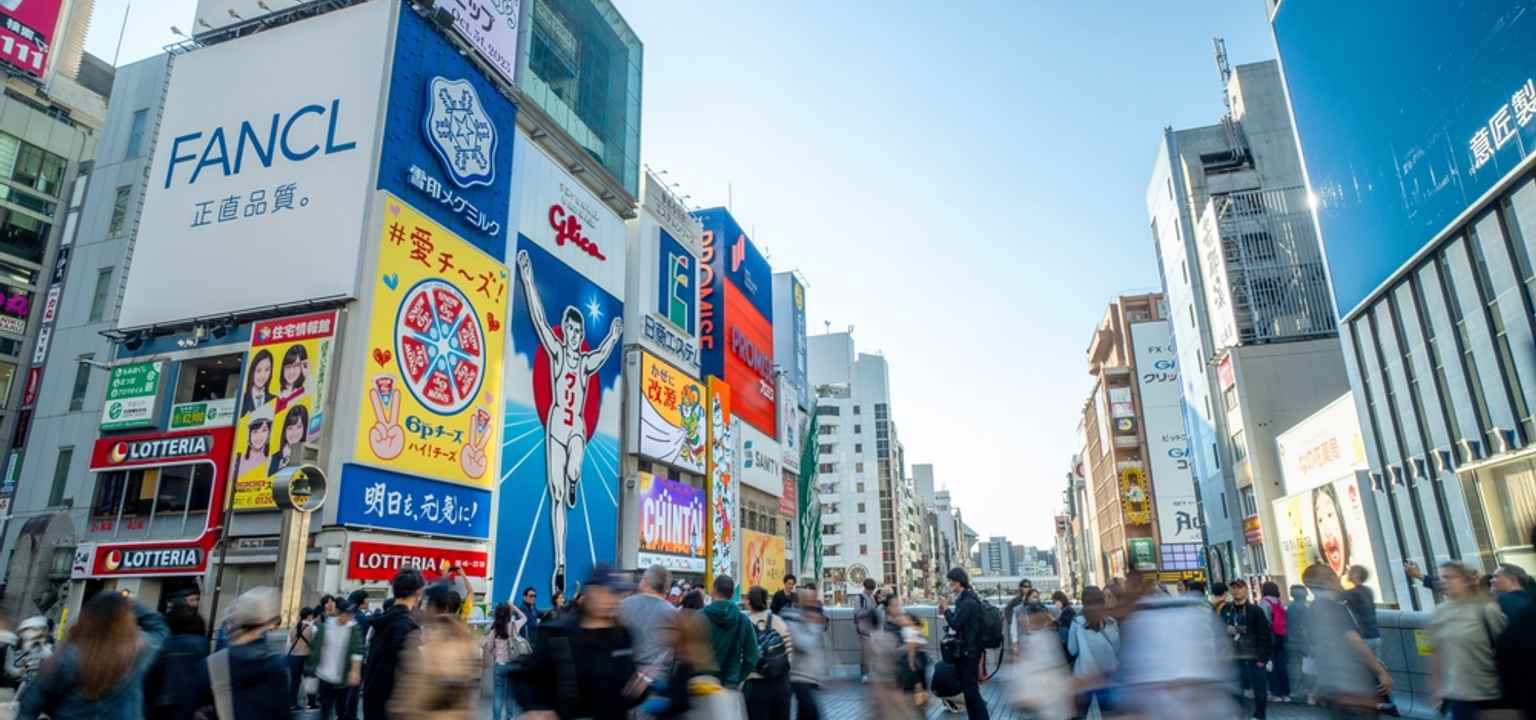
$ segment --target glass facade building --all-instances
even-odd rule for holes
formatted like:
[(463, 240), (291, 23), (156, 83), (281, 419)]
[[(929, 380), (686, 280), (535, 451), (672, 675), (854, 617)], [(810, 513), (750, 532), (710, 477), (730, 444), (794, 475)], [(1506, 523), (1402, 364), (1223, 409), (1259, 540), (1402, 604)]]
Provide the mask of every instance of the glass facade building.
[(569, 134), (590, 157), (605, 168), (632, 197), (638, 197), (643, 47), (637, 36), (609, 0), (529, 0), (523, 37), (519, 43), (518, 89)]

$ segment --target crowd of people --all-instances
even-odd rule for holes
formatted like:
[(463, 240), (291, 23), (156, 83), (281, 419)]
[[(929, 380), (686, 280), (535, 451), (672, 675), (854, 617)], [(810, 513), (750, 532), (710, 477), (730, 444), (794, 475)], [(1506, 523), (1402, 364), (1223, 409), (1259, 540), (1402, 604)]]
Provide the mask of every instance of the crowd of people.
[[(158, 613), (119, 592), (102, 592), (86, 601), (55, 650), (43, 621), (0, 635), (20, 719), (183, 718), (250, 720), (317, 711), (321, 720), (466, 720), (483, 717), (486, 690), (492, 720), (676, 718), (820, 720), (822, 690), (835, 673), (828, 646), (829, 618), (816, 584), (785, 575), (782, 589), (741, 588), (727, 575), (698, 588), (656, 565), (633, 577), (599, 565), (569, 602), (557, 593), (543, 610), (535, 588), (495, 607), (483, 631), (470, 626), (461, 577), (429, 582), (415, 569), (398, 572), (381, 607), (372, 608), (367, 592), (324, 597), (281, 632), (276, 590), (256, 587), (237, 598), (210, 635), (194, 591), (176, 596)], [(1177, 594), (1139, 574), (1083, 589), (1077, 602), (1057, 591), (1047, 601), (1026, 581), (1003, 607), (980, 598), (963, 569), (951, 569), (938, 605), (941, 633), (906, 608), (900, 595), (869, 580), (850, 600), (868, 716), (905, 720), (923, 717), (934, 703), (974, 720), (991, 717), (981, 684), (993, 679), (1004, 687), (995, 700), (1041, 720), (1105, 717), (1263, 718), (1277, 701), (1320, 706), (1339, 719), (1397, 715), (1368, 570), (1353, 566), (1342, 579), (1326, 564), (1316, 564), (1284, 596), (1278, 584), (1185, 582)], [(1430, 576), (1409, 565), (1406, 572), (1441, 597), (1426, 628), (1435, 705), (1451, 720), (1533, 711), (1531, 658), (1536, 655), (1536, 586), (1519, 566), (1502, 565), (1489, 577), (1452, 561)]]

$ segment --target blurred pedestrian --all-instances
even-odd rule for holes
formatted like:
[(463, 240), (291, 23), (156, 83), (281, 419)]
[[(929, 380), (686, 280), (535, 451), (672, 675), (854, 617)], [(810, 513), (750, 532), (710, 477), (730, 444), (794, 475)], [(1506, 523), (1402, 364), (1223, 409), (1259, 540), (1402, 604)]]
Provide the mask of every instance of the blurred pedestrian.
[(539, 621), (540, 624), (553, 622), (561, 618), (566, 612), (567, 599), (563, 589), (555, 589), (551, 596), (551, 607), (542, 614)]
[(1524, 609), (1532, 604), (1532, 578), (1524, 569), (1516, 565), (1506, 563), (1498, 566), (1492, 575), (1491, 586), (1496, 602), (1507, 617), (1513, 618), (1520, 614)]
[(324, 617), (330, 617), (335, 615), (339, 604), (340, 598), (328, 594), (324, 594), (317, 606), (318, 612)]
[(1268, 620), (1260, 607), (1250, 601), (1248, 584), (1241, 578), (1236, 578), (1229, 585), (1231, 600), (1220, 609), (1219, 616), (1233, 645), (1233, 657), (1240, 688), (1251, 695), (1253, 704), (1251, 716), (1257, 720), (1266, 720), (1268, 697), (1268, 669), (1272, 667), (1270, 663), (1273, 645), (1273, 634)]
[(1435, 653), (1431, 660), (1431, 681), (1433, 700), (1444, 705), (1443, 710), (1451, 720), (1475, 720), (1483, 710), (1498, 707), (1503, 694), (1495, 659), (1496, 639), (1508, 623), (1506, 616), (1492, 600), (1478, 581), (1478, 575), (1466, 566), (1455, 562), (1446, 562), (1439, 567), (1438, 584), (1448, 600), (1435, 608), (1430, 624), (1430, 634)]
[[(1393, 684), (1387, 668), (1365, 643), (1354, 617), (1345, 604), (1337, 574), (1324, 563), (1314, 563), (1303, 572), (1303, 582), (1314, 598), (1304, 614), (1307, 653), (1315, 672), (1314, 697), (1337, 717), (1374, 717), (1378, 711), (1378, 697), (1388, 695)], [(1295, 628), (1297, 620), (1292, 616), (1289, 623)]]
[(790, 667), (790, 686), (795, 700), (797, 720), (820, 720), (820, 706), (817, 698), (821, 684), (828, 675), (825, 644), (827, 621), (815, 583), (808, 582), (797, 589), (798, 601), (782, 613), (790, 632), (792, 652)]
[(941, 598), (939, 602), (939, 610), (956, 634), (956, 668), (969, 720), (989, 720), (988, 708), (980, 693), (979, 676), (982, 651), (981, 640), (983, 617), (982, 602), (971, 586), (969, 578), (964, 569), (957, 567), (951, 569), (946, 576), (950, 594), (955, 597), (954, 608), (949, 608), (947, 599)]
[(35, 680), (27, 685), (20, 696), (17, 717), (21, 720), (34, 720), (43, 714), (54, 720), (128, 720), (141, 717), (144, 711), (143, 680), (170, 632), (162, 617), (119, 593), (104, 590), (88, 600), (74, 619), (66, 643), (40, 670)]
[(929, 663), (928, 643), (923, 623), (917, 616), (900, 605), (900, 600), (894, 597), (887, 603), (888, 612), (894, 613), (899, 635), (899, 652), (896, 659), (898, 666), (897, 678), (901, 691), (909, 695), (914, 706), (920, 709), (926, 708), (928, 697), (926, 677)]
[(1022, 625), (1018, 643), (1023, 646), (1010, 670), (1008, 697), (1012, 706), (1039, 720), (1065, 720), (1074, 714), (1071, 676), (1064, 652), (1051, 624), (1049, 611), (1036, 599), (1021, 606)]
[(1073, 659), (1072, 673), (1075, 686), (1079, 692), (1078, 707), (1081, 716), (1096, 719), (1105, 712), (1112, 711), (1109, 689), (1111, 680), (1119, 669), (1119, 655), (1120, 639), (1118, 623), (1109, 616), (1103, 591), (1095, 586), (1086, 586), (1082, 593), (1082, 613), (1074, 618), (1068, 630), (1067, 655)]
[(714, 578), (711, 596), (713, 601), (703, 609), (702, 613), (709, 625), (717, 676), (724, 687), (739, 690), (742, 684), (757, 665), (760, 654), (756, 636), (751, 623), (732, 600), (736, 590), (734, 580), (728, 575), (718, 575)]
[(389, 701), (387, 718), (403, 720), (471, 720), (476, 714), (483, 668), (483, 657), (473, 634), (462, 619), (462, 609), (466, 602), (460, 594), (461, 584), (446, 578), (427, 587), (421, 594), (423, 611), (419, 615), (420, 627), (416, 634), (419, 639), (411, 642), (401, 659), (394, 692)]
[(363, 632), (356, 620), (357, 607), (350, 602), (344, 602), (333, 616), (326, 618), (317, 626), (313, 640), (314, 647), (308, 658), (306, 671), (319, 679), (320, 720), (330, 720), (345, 711), (345, 701), (349, 690), (361, 685), (364, 651)]
[(1296, 584), (1289, 587), (1291, 601), (1286, 607), (1287, 626), (1286, 643), (1287, 671), (1291, 687), (1290, 699), (1303, 701), (1310, 699), (1311, 677), (1315, 672), (1310, 656), (1307, 633), (1309, 627), (1308, 612), (1310, 605), (1308, 591), (1304, 585)]
[[(1509, 624), (1496, 641), (1495, 665), (1499, 673), (1505, 698), (1514, 708), (1519, 709), (1527, 720), (1536, 719), (1536, 684), (1529, 681), (1536, 676), (1536, 602), (1529, 602), (1509, 618)], [(1536, 548), (1536, 525), (1532, 525), (1529, 536), (1530, 544)]]
[(753, 586), (747, 594), (749, 612), (747, 618), (751, 623), (759, 658), (743, 686), (743, 693), (750, 720), (788, 720), (790, 707), (789, 675), (791, 667), (792, 640), (787, 626), (782, 618), (770, 611), (770, 601), (767, 591), (760, 586)]
[(211, 705), (212, 701), (206, 659), (209, 654), (206, 623), (194, 607), (173, 604), (170, 613), (165, 616), (170, 634), (144, 681), (145, 705), (145, 718), (190, 718), (197, 710)]
[(288, 716), (292, 694), (287, 663), (279, 645), (274, 647), (268, 636), (280, 623), (278, 590), (262, 585), (236, 597), (229, 620), (229, 647), (209, 656), (207, 663), (215, 707), (221, 720), (265, 720)]
[(1210, 586), (1210, 604), (1213, 611), (1219, 616), (1222, 610), (1230, 600), (1229, 586), (1226, 582), (1213, 582)]
[(1075, 623), (1077, 613), (1071, 601), (1063, 591), (1057, 590), (1052, 593), (1050, 609), (1058, 631), (1059, 639), (1064, 649), (1068, 644), (1070, 631)]
[[(1232, 645), (1211, 606), (1202, 583), (1190, 582), (1181, 596), (1149, 594), (1134, 601), (1120, 621), (1119, 687), (1115, 694), (1115, 712), (1154, 718), (1188, 718), (1192, 720), (1229, 720), (1238, 715), (1230, 690), (1232, 676), (1231, 653)], [(1112, 613), (1121, 613), (1121, 608), (1111, 608)]]
[(671, 639), (676, 611), (663, 595), (670, 586), (672, 573), (663, 566), (654, 565), (645, 571), (636, 592), (619, 603), (618, 619), (629, 632), (634, 647), (635, 661), (641, 674), (645, 676), (648, 685), (655, 686), (658, 692), (664, 691), (672, 660)]
[(871, 651), (870, 643), (874, 632), (880, 627), (877, 608), (879, 603), (875, 593), (876, 583), (874, 579), (866, 577), (862, 583), (862, 592), (854, 596), (851, 600), (855, 630), (860, 640), (860, 666), (861, 682), (869, 682)]
[(499, 603), (495, 609), (491, 626), (484, 639), (484, 654), (492, 664), (493, 688), (492, 720), (511, 720), (517, 713), (512, 687), (513, 660), (532, 651), (531, 647), (520, 633), (527, 623), (527, 616), (509, 603)]
[(680, 604), (680, 609), (696, 611), (702, 611), (708, 603), (706, 595), (701, 590), (696, 588), (686, 592)]
[(1281, 599), (1278, 584), (1267, 580), (1261, 587), (1262, 596), (1259, 605), (1269, 620), (1273, 638), (1269, 679), (1269, 693), (1272, 702), (1280, 702), (1290, 697), (1291, 690), (1288, 662), (1288, 653), (1289, 619), (1286, 606)]
[(1018, 655), (1018, 633), (1022, 620), (1022, 607), (1028, 600), (1028, 596), (1034, 591), (1032, 581), (1027, 578), (1023, 578), (1018, 583), (1015, 594), (1004, 607), (1002, 615), (1005, 624), (1006, 638), (1011, 645), (1010, 651), (1013, 655)]
[[(1382, 660), (1382, 636), (1379, 627), (1374, 590), (1367, 584), (1371, 575), (1368, 569), (1360, 565), (1355, 565), (1348, 568), (1347, 577), (1351, 586), (1342, 595), (1346, 606), (1354, 617), (1364, 642), (1376, 656), (1378, 660)], [(1398, 714), (1389, 696), (1384, 696), (1378, 699), (1378, 709), (1389, 714)]]
[(389, 717), (387, 710), (395, 691), (398, 670), (408, 643), (414, 642), (420, 626), (412, 614), (426, 583), (420, 571), (407, 568), (397, 572), (391, 581), (391, 595), (393, 602), (378, 616), (370, 620), (371, 637), (368, 641), (363, 671), (363, 688), (361, 692), (363, 716), (366, 720), (375, 720)]
[(542, 627), (529, 659), (514, 676), (518, 704), (524, 709), (524, 720), (589, 718), (593, 720), (625, 720), (630, 709), (639, 703), (645, 691), (645, 682), (637, 670), (630, 634), (618, 620), (617, 611), (620, 594), (630, 589), (627, 580), (600, 563), (593, 570), (584, 587), (585, 597), (577, 612), (561, 618)]
[[(345, 602), (354, 608), (353, 616), (354, 630), (363, 640), (365, 658), (373, 620), (382, 616), (383, 607), (376, 611), (370, 611), (370, 601), (367, 590), (357, 589), (348, 595)], [(347, 687), (338, 714), (342, 720), (357, 720), (362, 688), (361, 683)], [(394, 601), (392, 597), (385, 600), (386, 606)], [(366, 678), (366, 659), (363, 665), (363, 673)]]
[(311, 644), (315, 631), (314, 618), (316, 614), (312, 608), (302, 608), (299, 617), (292, 631), (292, 636), (289, 641), (286, 659), (289, 668), (290, 686), (294, 695), (290, 710), (297, 710), (309, 706), (309, 698), (303, 697), (301, 692), (302, 680), (305, 673), (304, 669), (311, 651)]
[(526, 619), (519, 629), (519, 634), (531, 644), (535, 641), (538, 628), (541, 621), (541, 614), (537, 606), (537, 592), (534, 587), (530, 586), (524, 589), (517, 608)]
[(785, 608), (793, 605), (797, 599), (796, 589), (797, 579), (794, 574), (785, 574), (782, 579), (782, 587), (773, 594), (770, 609), (775, 616), (781, 614)]

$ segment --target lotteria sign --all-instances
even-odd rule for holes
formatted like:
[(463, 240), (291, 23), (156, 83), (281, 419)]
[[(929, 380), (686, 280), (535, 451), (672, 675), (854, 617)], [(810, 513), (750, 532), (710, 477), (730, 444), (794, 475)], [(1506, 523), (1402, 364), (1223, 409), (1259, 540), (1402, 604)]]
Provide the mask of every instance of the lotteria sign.
[[(104, 471), (130, 467), (184, 464), (196, 461), (207, 461), (219, 466), (226, 466), (229, 453), (228, 442), (233, 433), (229, 427), (201, 431), (129, 436), (112, 436), (98, 440), (93, 448), (91, 471)], [(220, 446), (224, 449), (220, 457)]]
[(172, 574), (199, 572), (204, 566), (205, 553), (203, 548), (193, 545), (180, 546), (125, 548), (112, 548), (97, 552), (93, 570), (96, 575)]
[(399, 570), (416, 569), (429, 579), (444, 575), (455, 564), (469, 577), (486, 577), (488, 569), (488, 555), (486, 551), (463, 548), (434, 547), (388, 543), (356, 541), (349, 545), (346, 577), (353, 580), (370, 581), (389, 581)]

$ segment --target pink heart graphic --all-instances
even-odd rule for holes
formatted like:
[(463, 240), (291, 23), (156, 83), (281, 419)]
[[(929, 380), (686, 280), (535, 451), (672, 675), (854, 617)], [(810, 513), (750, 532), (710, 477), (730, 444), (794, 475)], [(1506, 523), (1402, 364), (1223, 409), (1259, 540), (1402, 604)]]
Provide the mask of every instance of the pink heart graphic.
[(390, 203), (389, 210), (392, 216), (398, 217), (400, 213), (401, 209), (399, 205), (394, 203)]

